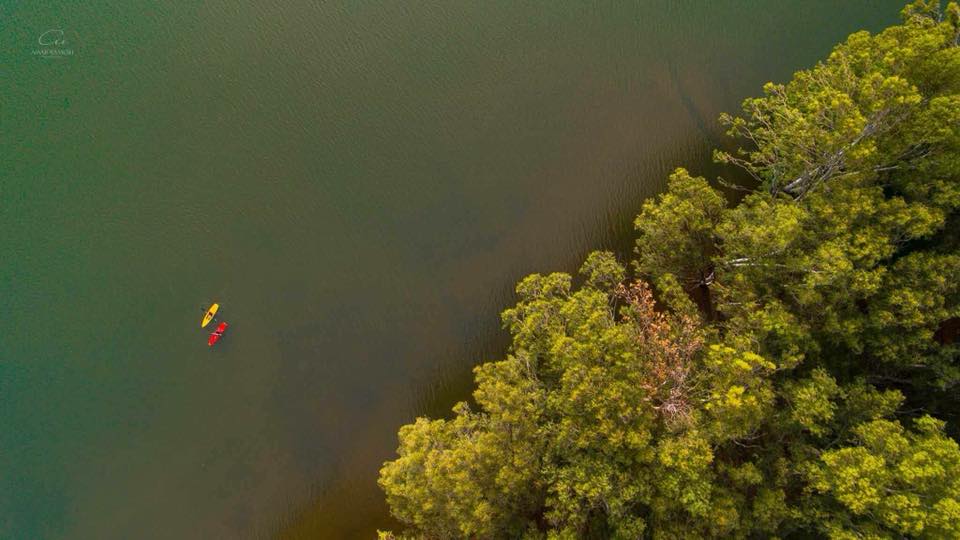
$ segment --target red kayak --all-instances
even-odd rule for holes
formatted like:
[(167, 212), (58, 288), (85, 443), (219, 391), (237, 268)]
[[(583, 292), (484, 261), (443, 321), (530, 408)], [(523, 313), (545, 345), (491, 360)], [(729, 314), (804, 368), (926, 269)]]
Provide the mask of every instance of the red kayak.
[(227, 322), (221, 322), (217, 328), (214, 332), (210, 334), (208, 341), (208, 346), (213, 346), (221, 337), (228, 326)]

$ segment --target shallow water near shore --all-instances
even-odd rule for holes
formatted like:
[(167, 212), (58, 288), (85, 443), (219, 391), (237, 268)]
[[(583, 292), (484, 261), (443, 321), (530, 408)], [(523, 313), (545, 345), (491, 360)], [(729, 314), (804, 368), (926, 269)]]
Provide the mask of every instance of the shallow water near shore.
[[(0, 83), (0, 383), (0, 537), (49, 539), (178, 538), (368, 538), (392, 524), (376, 480), (379, 465), (394, 454), (397, 428), (418, 415), (441, 415), (471, 391), (471, 366), (503, 354), (498, 313), (512, 302), (513, 283), (528, 272), (575, 269), (589, 249), (628, 245), (631, 219), (643, 199), (660, 191), (673, 166), (710, 172), (709, 151), (722, 137), (714, 119), (771, 80), (781, 80), (822, 57), (849, 32), (895, 23), (901, 1), (727, 1), (600, 4), (488, 2), (325, 3), (267, 2), (254, 7), (219, 1), (147, 7), (133, 2), (0, 7), (3, 77)], [(199, 326), (202, 309), (216, 300), (230, 328), (213, 349)]]

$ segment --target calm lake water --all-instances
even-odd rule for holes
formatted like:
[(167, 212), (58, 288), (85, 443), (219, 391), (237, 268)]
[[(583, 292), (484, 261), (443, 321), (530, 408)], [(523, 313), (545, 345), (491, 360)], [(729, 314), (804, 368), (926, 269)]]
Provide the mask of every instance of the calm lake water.
[[(470, 391), (470, 367), (503, 354), (498, 313), (511, 303), (514, 280), (533, 271), (574, 270), (588, 248), (625, 245), (631, 218), (644, 198), (662, 189), (667, 171), (680, 163), (702, 173), (719, 133), (714, 119), (771, 80), (780, 80), (821, 57), (851, 30), (880, 28), (895, 21), (901, 1), (744, 0), (615, 2), (261, 2), (259, 6), (222, 2), (5, 2), (0, 8), (0, 374), (0, 537), (33, 539), (194, 538), (371, 538), (375, 529), (392, 526), (375, 481), (380, 464), (394, 454), (397, 427), (421, 414), (441, 414)], [(199, 326), (201, 307), (218, 300), (230, 330), (212, 350)]]

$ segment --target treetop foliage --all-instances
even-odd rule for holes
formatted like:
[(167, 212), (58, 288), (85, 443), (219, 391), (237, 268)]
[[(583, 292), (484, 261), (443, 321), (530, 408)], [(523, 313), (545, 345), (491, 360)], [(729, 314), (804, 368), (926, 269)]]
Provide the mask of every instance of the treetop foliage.
[(593, 252), (581, 267), (581, 280), (564, 273), (529, 275), (517, 285), (518, 303), (502, 314), (513, 341), (506, 359), (476, 367), (475, 407), (458, 403), (450, 420), (421, 419), (400, 429), (398, 456), (382, 468), (379, 479), (393, 513), (415, 538), (696, 538), (705, 537), (960, 538), (960, 452), (950, 420), (960, 414), (956, 392), (960, 378), (960, 342), (952, 332), (960, 311), (960, 6), (919, 0), (902, 10), (903, 22), (876, 35), (856, 32), (812, 69), (798, 72), (788, 84), (766, 84), (763, 96), (744, 101), (742, 116), (721, 118), (746, 148), (734, 153), (716, 152), (717, 160), (744, 168), (758, 183), (738, 204), (731, 204), (707, 181), (678, 168), (664, 193), (644, 204), (636, 221), (636, 255), (628, 266), (608, 252)]

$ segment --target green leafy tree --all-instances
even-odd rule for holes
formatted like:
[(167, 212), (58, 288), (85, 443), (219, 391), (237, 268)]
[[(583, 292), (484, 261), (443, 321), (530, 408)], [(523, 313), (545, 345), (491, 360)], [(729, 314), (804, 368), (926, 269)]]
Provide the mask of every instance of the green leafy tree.
[(506, 359), (476, 367), (475, 408), (459, 403), (448, 420), (421, 419), (400, 429), (398, 456), (380, 469), (380, 482), (394, 515), (409, 526), (408, 538), (653, 539), (710, 538), (960, 538), (960, 450), (947, 425), (930, 414), (955, 419), (960, 413), (954, 394), (960, 378), (960, 342), (942, 337), (945, 325), (960, 318), (960, 6), (919, 0), (902, 10), (903, 22), (876, 35), (854, 33), (822, 62), (782, 85), (767, 84), (762, 97), (744, 101), (743, 116), (722, 118), (747, 149), (715, 156), (752, 174), (759, 186), (733, 206), (704, 179), (677, 168), (663, 194), (645, 204), (635, 222), (638, 238), (631, 273), (609, 252), (590, 253), (581, 269), (582, 286), (565, 273), (533, 274), (517, 284), (517, 304), (502, 314), (513, 343)]
[[(766, 85), (764, 97), (745, 100), (742, 117), (724, 116), (732, 134), (748, 141), (748, 149), (734, 153), (716, 152), (718, 160), (741, 166), (767, 189), (753, 193), (714, 226), (714, 242), (719, 248), (713, 257), (715, 309), (734, 320), (773, 302), (795, 318), (797, 342), (789, 346), (805, 354), (819, 353), (823, 361), (858, 359), (866, 367), (882, 361), (887, 366), (876, 375), (950, 386), (960, 380), (956, 365), (959, 349), (934, 343), (932, 337), (943, 322), (958, 316), (957, 282), (960, 278), (951, 246), (957, 246), (957, 229), (946, 225), (960, 207), (960, 54), (957, 3), (950, 3), (942, 13), (937, 2), (917, 2), (904, 9), (905, 22), (873, 36), (857, 32), (813, 69), (797, 73), (788, 85)], [(661, 203), (643, 211), (651, 219), (668, 208)]]
[(943, 423), (927, 416), (917, 419), (917, 432), (906, 431), (899, 423), (883, 420), (877, 420), (859, 425), (854, 431), (855, 444), (823, 452), (819, 463), (810, 470), (810, 489), (828, 495), (834, 508), (826, 515), (820, 527), (832, 537), (841, 538), (887, 537), (908, 536), (920, 538), (955, 538), (960, 536), (960, 449), (955, 441), (943, 435)]
[(655, 276), (667, 273), (672, 273), (686, 283), (709, 285), (712, 280), (713, 258), (718, 248), (715, 230), (722, 218), (726, 205), (724, 198), (701, 177), (693, 177), (683, 168), (676, 170), (669, 178), (668, 191), (643, 205), (643, 210), (634, 223), (638, 232), (636, 265), (642, 273)]
[(456, 415), (452, 421), (422, 419), (401, 429), (399, 458), (385, 465), (381, 472), (380, 484), (395, 515), (433, 538), (478, 537), (512, 537), (523, 531), (542, 503), (543, 495), (536, 475), (543, 452), (543, 443), (538, 439), (537, 419), (543, 397), (534, 380), (523, 375), (525, 368), (521, 361), (512, 358), (502, 362), (487, 364), (477, 369), (479, 388), (475, 395), (484, 412), (473, 412), (463, 402), (454, 408)]

